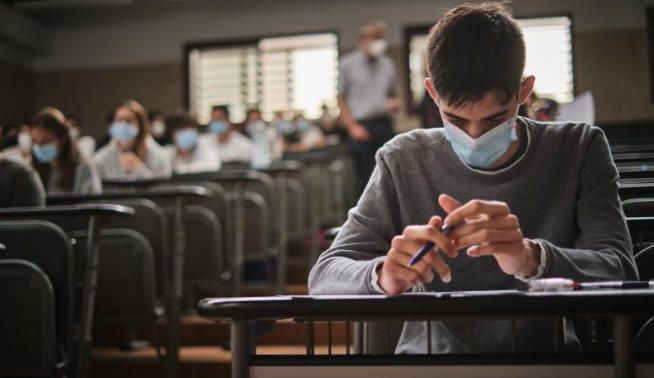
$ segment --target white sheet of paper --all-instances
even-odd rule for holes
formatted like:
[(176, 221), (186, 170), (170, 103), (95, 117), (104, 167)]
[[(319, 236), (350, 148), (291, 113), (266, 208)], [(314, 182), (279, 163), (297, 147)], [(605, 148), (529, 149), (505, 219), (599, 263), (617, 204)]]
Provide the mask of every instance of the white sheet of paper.
[(588, 123), (589, 124), (594, 125), (595, 119), (595, 111), (594, 100), (592, 92), (588, 91), (576, 97), (572, 102), (565, 104), (561, 104), (556, 119), (558, 121), (568, 121)]

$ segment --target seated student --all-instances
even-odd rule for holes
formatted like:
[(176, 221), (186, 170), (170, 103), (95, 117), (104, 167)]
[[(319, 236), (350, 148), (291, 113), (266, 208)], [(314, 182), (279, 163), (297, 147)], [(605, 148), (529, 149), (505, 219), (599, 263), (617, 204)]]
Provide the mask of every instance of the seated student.
[(225, 164), (232, 163), (246, 163), (251, 160), (253, 148), (252, 143), (248, 138), (236, 130), (229, 120), (229, 111), (227, 106), (213, 106), (211, 120), (207, 127), (208, 134), (204, 135), (202, 139), (211, 140), (216, 148), (221, 162)]
[(76, 115), (68, 113), (66, 116), (66, 122), (69, 128), (70, 135), (73, 141), (75, 141), (78, 150), (81, 156), (85, 159), (91, 160), (95, 151), (96, 145), (95, 139), (91, 136), (82, 134), (82, 122), (80, 118)]
[(257, 121), (264, 121), (261, 112), (258, 108), (254, 107), (256, 108), (251, 108), (247, 110), (246, 114), (246, 118), (245, 122), (239, 125), (238, 125), (236, 129), (245, 135), (247, 134), (246, 127), (251, 124)]
[(349, 138), (349, 134), (335, 115), (333, 115), (331, 110), (325, 103), (321, 107), (321, 115), (317, 121), (317, 124), (325, 137), (325, 143), (329, 145), (336, 145), (348, 140)]
[(157, 110), (153, 110), (148, 113), (148, 119), (150, 123), (151, 134), (157, 143), (164, 145), (174, 142), (167, 138), (168, 134), (166, 128), (165, 116), (162, 111)]
[(31, 130), (29, 125), (26, 123), (20, 126), (16, 139), (18, 143), (14, 146), (6, 148), (2, 151), (5, 158), (11, 160), (19, 162), (27, 165), (31, 164), (32, 151), (32, 147)]
[(288, 133), (294, 134), (295, 125), (291, 122), (284, 119), (281, 112), (277, 112), (272, 122), (267, 124), (262, 118), (255, 118), (249, 121), (246, 125), (246, 131), (252, 140), (253, 144), (253, 148), (251, 166), (256, 169), (262, 169), (270, 166), (273, 161), (281, 159), (284, 151), (284, 135), (289, 136)]
[[(282, 140), (285, 145), (294, 144), (299, 142), (299, 136), (297, 132), (296, 124), (287, 118), (291, 118), (284, 114), (284, 112), (278, 111), (273, 114), (273, 118), (270, 124), (277, 132), (277, 134), (281, 136)], [(252, 125), (253, 125), (258, 121), (264, 122), (259, 119), (255, 121), (250, 121), (248, 124), (248, 132), (252, 138), (252, 133), (254, 129)]]
[(196, 120), (185, 114), (177, 114), (168, 117), (166, 120), (166, 127), (169, 131), (174, 144), (166, 147), (170, 155), (174, 172), (180, 174), (198, 172), (210, 172), (220, 170), (220, 160), (214, 143), (209, 140), (199, 140), (198, 133), (198, 126)]
[(145, 109), (137, 101), (127, 100), (114, 111), (113, 122), (110, 127), (111, 142), (99, 150), (95, 155), (93, 160), (102, 178), (111, 179), (133, 179), (166, 178), (171, 176), (172, 169), (168, 154), (149, 134), (149, 123)]
[(45, 108), (36, 115), (32, 122), (32, 150), (33, 154), (32, 165), (39, 175), (48, 194), (59, 193), (93, 194), (101, 192), (101, 181), (92, 163), (81, 157), (71, 136), (63, 114), (59, 110), (52, 108)]
[[(502, 5), (491, 3), (458, 6), (444, 14), (430, 32), (428, 40), (428, 78), (424, 81), (443, 118), (445, 128), (417, 129), (392, 139), (376, 155), (377, 166), (366, 188), (329, 250), (322, 254), (310, 273), (309, 287), (311, 294), (400, 294), (408, 290), (419, 292), (510, 289), (526, 289), (527, 281), (538, 278), (563, 277), (581, 281), (634, 279), (637, 275), (631, 248), (631, 243), (618, 194), (618, 175), (602, 129), (582, 123), (543, 123), (516, 116), (519, 107), (531, 94), (535, 77), (524, 77), (525, 43), (519, 26)], [(515, 350), (522, 352), (551, 352), (553, 329), (551, 321), (519, 320), (513, 329), (510, 321), (453, 319), (430, 323), (434, 353), (478, 353), (510, 351), (515, 330)], [(407, 322), (397, 347), (397, 353), (425, 353), (428, 347), (426, 322)], [(437, 246), (415, 265), (409, 267), (409, 260), (429, 240)], [(565, 349), (578, 350), (579, 344), (571, 327), (566, 326)], [(443, 224), (456, 226), (447, 236), (440, 231)]]
[[(41, 206), (45, 206), (45, 191), (37, 173), (30, 165), (24, 164), (11, 159), (7, 159), (4, 154), (0, 154), (0, 186), (0, 208), (11, 207), (20, 207)], [(0, 140), (2, 140), (2, 129), (0, 126)]]
[(294, 134), (296, 135), (296, 139), (290, 143), (286, 143), (284, 150), (288, 152), (299, 152), (324, 147), (326, 141), (322, 130), (317, 126), (309, 121), (301, 114), (300, 114), (295, 117), (293, 124)]

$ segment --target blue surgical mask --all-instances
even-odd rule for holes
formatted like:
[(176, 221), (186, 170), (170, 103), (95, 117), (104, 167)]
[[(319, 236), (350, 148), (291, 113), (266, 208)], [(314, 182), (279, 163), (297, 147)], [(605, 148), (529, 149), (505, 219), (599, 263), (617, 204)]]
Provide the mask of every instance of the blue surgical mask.
[(246, 132), (252, 137), (261, 132), (261, 133), (265, 132), (266, 128), (267, 127), (265, 122), (261, 120), (256, 120), (258, 121), (253, 121), (248, 123), (246, 126)]
[(213, 120), (215, 121), (210, 122), (208, 126), (208, 128), (209, 132), (220, 135), (224, 133), (228, 130), (228, 125), (226, 121), (222, 120)]
[(446, 139), (451, 143), (453, 149), (462, 161), (470, 166), (478, 168), (488, 168), (504, 154), (513, 142), (517, 141), (517, 136), (515, 126), (517, 115), (516, 115), (477, 138), (473, 138), (461, 129), (443, 119)]
[(43, 164), (47, 164), (53, 161), (57, 158), (58, 154), (58, 148), (55, 141), (50, 143), (41, 145), (35, 144), (32, 147), (33, 155), (39, 162)]
[(289, 135), (294, 133), (295, 131), (295, 126), (293, 123), (283, 120), (278, 122), (277, 122), (276, 126), (278, 131), (282, 134), (285, 135)]
[(298, 131), (303, 132), (307, 130), (311, 127), (311, 124), (306, 120), (302, 120), (298, 122), (297, 127)]
[(138, 136), (139, 132), (139, 128), (131, 123), (124, 121), (115, 121), (112, 125), (109, 130), (109, 132), (112, 138), (118, 141), (125, 142), (130, 142), (134, 140)]
[(196, 147), (198, 140), (198, 134), (197, 130), (191, 128), (187, 128), (179, 131), (175, 135), (175, 142), (177, 146), (180, 150), (191, 150)]

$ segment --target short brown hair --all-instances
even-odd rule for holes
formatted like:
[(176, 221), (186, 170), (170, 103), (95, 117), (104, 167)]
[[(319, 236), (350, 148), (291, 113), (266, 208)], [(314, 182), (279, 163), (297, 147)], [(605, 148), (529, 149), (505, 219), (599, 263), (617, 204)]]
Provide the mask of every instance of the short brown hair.
[(518, 93), (525, 63), (525, 45), (522, 30), (503, 4), (492, 2), (486, 2), (481, 4), (466, 4), (458, 6), (446, 12), (431, 30), (428, 39), (427, 62), (430, 78), (439, 96), (456, 107), (466, 103), (479, 101), (489, 92), (494, 91), (503, 97), (505, 103)]

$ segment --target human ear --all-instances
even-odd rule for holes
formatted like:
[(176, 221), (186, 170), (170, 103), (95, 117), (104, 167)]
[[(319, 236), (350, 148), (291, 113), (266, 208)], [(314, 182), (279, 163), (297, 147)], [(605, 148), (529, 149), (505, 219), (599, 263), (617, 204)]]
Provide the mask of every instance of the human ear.
[(524, 79), (520, 85), (519, 95), (518, 100), (518, 102), (520, 105), (525, 103), (532, 93), (535, 81), (535, 76), (531, 75)]
[(426, 78), (425, 79), (425, 86), (431, 98), (437, 103), (439, 102), (439, 97), (437, 91), (436, 91), (430, 78), (428, 77)]

